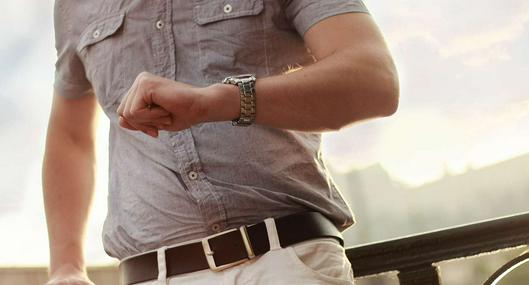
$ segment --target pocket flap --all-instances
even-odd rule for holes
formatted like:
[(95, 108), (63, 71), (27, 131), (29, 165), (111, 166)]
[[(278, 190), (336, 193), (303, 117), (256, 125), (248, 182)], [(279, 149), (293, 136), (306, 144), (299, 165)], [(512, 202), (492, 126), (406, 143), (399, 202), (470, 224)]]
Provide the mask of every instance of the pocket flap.
[(219, 1), (215, 1), (197, 6), (194, 9), (194, 20), (197, 24), (202, 25), (223, 20), (247, 16), (258, 15), (264, 8), (263, 0), (223, 0)]
[(81, 35), (80, 41), (77, 47), (77, 51), (79, 52), (86, 47), (96, 43), (103, 40), (113, 34), (122, 26), (124, 19), (124, 12), (119, 14), (110, 16), (102, 19), (97, 20), (87, 26)]

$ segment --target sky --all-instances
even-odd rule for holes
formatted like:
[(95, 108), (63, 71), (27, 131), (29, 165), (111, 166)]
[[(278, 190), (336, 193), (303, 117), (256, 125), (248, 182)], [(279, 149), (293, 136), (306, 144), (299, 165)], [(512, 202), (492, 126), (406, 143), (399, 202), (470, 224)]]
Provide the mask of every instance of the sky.
[(529, 85), (527, 79), (529, 66), (529, 2), (513, 0), (508, 3), (488, 0), (444, 1), (378, 1), (372, 0), (367, 3), (384, 34), (395, 59), (401, 80), (401, 97), (399, 111), (390, 118), (354, 125), (340, 132), (326, 136), (325, 150), (330, 163), (342, 172), (380, 163), (394, 179), (410, 185), (418, 185), (440, 178), (445, 172), (460, 173), (469, 168), (482, 167), (529, 151)]
[[(529, 152), (529, 52), (529, 3), (525, 0), (510, 0), (508, 4), (503, 1), (479, 0), (456, 1), (408, 0), (396, 1), (366, 0), (367, 5), (384, 34), (399, 70), (401, 86), (401, 97), (399, 111), (393, 117), (354, 124), (338, 132), (325, 134), (323, 148), (329, 166), (342, 173), (376, 164), (382, 165), (395, 180), (414, 187), (440, 178), (447, 172), (460, 173), (470, 168), (479, 168)], [(54, 2), (47, 0), (0, 1), (0, 32), (3, 36), (0, 48), (0, 174), (2, 181), (0, 188), (0, 228), (9, 234), (0, 236), (0, 264), (45, 264), (48, 258), (47, 238), (42, 201), (40, 174), (47, 121), (50, 109), (55, 57), (52, 16)], [(90, 263), (112, 262), (102, 251), (100, 236), (102, 221), (106, 215), (107, 139), (108, 126), (105, 118), (101, 118), (98, 134), (98, 177), (96, 195), (88, 232), (87, 255)]]

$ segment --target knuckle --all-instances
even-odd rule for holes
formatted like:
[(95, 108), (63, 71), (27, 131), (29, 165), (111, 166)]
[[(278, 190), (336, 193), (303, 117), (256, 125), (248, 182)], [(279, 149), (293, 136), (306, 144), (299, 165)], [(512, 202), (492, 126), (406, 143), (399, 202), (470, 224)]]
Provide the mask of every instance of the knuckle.
[(143, 71), (139, 73), (137, 77), (137, 78), (142, 79), (143, 79), (147, 78), (151, 76), (151, 73), (150, 73), (146, 71)]
[(153, 75), (148, 72), (144, 71), (140, 73), (139, 73), (136, 79), (137, 80), (139, 85), (141, 86), (147, 84), (151, 81)]
[(124, 111), (123, 116), (127, 119), (133, 118), (132, 117), (132, 115), (130, 110), (126, 110), (128, 111)]
[(129, 111), (131, 119), (132, 118), (137, 118), (140, 114), (140, 110), (131, 110), (132, 111)]

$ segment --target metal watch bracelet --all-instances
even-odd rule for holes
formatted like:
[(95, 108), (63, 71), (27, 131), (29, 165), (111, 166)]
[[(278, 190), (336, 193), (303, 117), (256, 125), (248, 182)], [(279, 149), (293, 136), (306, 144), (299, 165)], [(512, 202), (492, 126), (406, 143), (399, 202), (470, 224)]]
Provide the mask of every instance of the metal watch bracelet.
[(230, 76), (226, 77), (221, 83), (234, 85), (239, 87), (240, 103), (240, 113), (239, 118), (232, 120), (232, 124), (235, 126), (248, 126), (252, 124), (255, 120), (256, 110), (256, 95), (255, 86), (256, 76), (253, 74), (242, 74), (244, 75)]

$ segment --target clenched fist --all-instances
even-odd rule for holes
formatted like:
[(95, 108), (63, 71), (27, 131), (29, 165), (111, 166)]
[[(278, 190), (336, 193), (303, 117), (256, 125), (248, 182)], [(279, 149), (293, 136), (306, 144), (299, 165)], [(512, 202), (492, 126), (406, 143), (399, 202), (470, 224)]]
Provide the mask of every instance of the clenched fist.
[(153, 137), (158, 137), (158, 130), (180, 131), (202, 122), (231, 120), (239, 116), (240, 101), (237, 87), (224, 84), (216, 84), (206, 87), (197, 87), (158, 76), (145, 72), (139, 74), (118, 108), (117, 112), (120, 117), (120, 125), (127, 129), (141, 131)]

